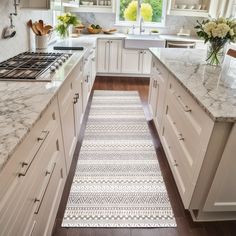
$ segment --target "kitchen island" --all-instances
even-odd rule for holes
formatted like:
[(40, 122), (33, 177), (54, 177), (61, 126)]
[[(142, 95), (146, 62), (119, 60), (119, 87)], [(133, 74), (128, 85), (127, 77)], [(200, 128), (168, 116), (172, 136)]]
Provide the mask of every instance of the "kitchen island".
[[(33, 233), (36, 235), (50, 235), (53, 227), (56, 215), (77, 142), (81, 124), (93, 84), (95, 77), (92, 68), (92, 64), (93, 50), (89, 50), (85, 48), (83, 51), (66, 51), (66, 54), (71, 53), (70, 59), (58, 62), (57, 69), (53, 68), (48, 68), (46, 72), (48, 76), (45, 82), (38, 81), (35, 79), (25, 82), (21, 81), (0, 81), (0, 94), (1, 95), (0, 106), (1, 110), (0, 115), (0, 221), (1, 235), (29, 235)], [(49, 77), (52, 81), (47, 81)]]
[(161, 49), (151, 48), (150, 50), (153, 56), (152, 69), (150, 84), (149, 101), (149, 106), (159, 135), (185, 208), (189, 210), (194, 220), (199, 221), (224, 220), (236, 219), (236, 204), (235, 167), (236, 113), (236, 79), (235, 81), (236, 70), (235, 59), (226, 58), (226, 64), (221, 68), (215, 68), (205, 64), (206, 51), (196, 49), (192, 50), (180, 49)]

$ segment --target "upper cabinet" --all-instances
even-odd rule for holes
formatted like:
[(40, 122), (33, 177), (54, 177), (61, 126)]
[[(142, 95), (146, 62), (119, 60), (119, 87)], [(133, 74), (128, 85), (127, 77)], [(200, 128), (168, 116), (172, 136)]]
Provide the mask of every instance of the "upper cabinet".
[(21, 8), (36, 9), (42, 9), (51, 10), (49, 9), (57, 10), (61, 10), (62, 6), (62, 4), (61, 0), (21, 0), (20, 5)]
[(167, 14), (171, 15), (184, 16), (206, 17), (208, 18), (211, 5), (211, 3), (216, 2), (212, 0), (169, 0), (168, 3), (168, 5)]
[(172, 15), (185, 16), (206, 17), (210, 17), (214, 18), (223, 17), (229, 18), (230, 17), (235, 17), (236, 13), (235, 12), (236, 0), (169, 0), (168, 5), (167, 14)]
[(68, 0), (63, 0), (63, 6), (69, 8), (70, 8), (71, 11), (76, 12), (93, 12), (110, 13), (115, 12), (115, 0), (76, 0), (72, 1)]
[(210, 10), (209, 12), (211, 17), (213, 18), (224, 17), (228, 18), (233, 17), (235, 17), (235, 7), (233, 7), (236, 3), (236, 1), (234, 0), (212, 0), (212, 3), (210, 5)]

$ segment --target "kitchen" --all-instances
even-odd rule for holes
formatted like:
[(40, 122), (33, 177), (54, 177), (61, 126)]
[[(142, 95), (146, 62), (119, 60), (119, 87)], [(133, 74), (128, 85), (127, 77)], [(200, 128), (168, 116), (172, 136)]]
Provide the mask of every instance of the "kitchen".
[[(203, 42), (208, 35), (204, 30), (204, 19), (236, 16), (236, 1), (185, 0), (141, 1), (112, 1), (22, 0), (1, 0), (0, 8), (2, 37), (0, 41), (0, 128), (1, 132), (0, 153), (0, 235), (190, 235), (236, 235), (235, 180), (235, 137), (236, 133), (235, 80), (236, 69), (234, 44), (223, 44), (224, 55), (216, 55), (206, 62), (209, 46)], [(65, 24), (64, 19), (69, 19), (73, 21), (65, 32), (58, 30), (59, 23)], [(226, 42), (233, 41), (235, 35), (229, 29)], [(234, 25), (221, 19), (211, 25), (226, 23), (233, 29)]]

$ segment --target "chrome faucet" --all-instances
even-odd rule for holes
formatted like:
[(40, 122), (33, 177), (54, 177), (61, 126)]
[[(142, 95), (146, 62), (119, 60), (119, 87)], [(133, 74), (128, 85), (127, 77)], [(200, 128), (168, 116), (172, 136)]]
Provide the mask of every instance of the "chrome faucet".
[(140, 17), (139, 28), (140, 35), (141, 34), (145, 32), (145, 29), (143, 29), (143, 25), (144, 21), (142, 17)]

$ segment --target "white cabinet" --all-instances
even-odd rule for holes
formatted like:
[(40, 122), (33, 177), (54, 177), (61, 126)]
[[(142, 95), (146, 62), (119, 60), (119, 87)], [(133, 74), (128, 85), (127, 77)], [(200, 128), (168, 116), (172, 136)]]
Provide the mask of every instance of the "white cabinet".
[(21, 0), (20, 2), (20, 6), (21, 8), (38, 9), (50, 9), (61, 10), (62, 4), (61, 0)]
[[(60, 126), (60, 120), (58, 104), (56, 99), (54, 99), (41, 118), (34, 127), (24, 141), (20, 145), (0, 174), (0, 226), (1, 230), (0, 235), (50, 235), (52, 230), (63, 189), (66, 177), (66, 168), (64, 155), (64, 151)], [(40, 231), (38, 227), (37, 222), (40, 222)]]
[(81, 105), (82, 107), (82, 97), (81, 90), (80, 86), (82, 78), (82, 70), (83, 66), (80, 64), (78, 64), (71, 73), (60, 89), (58, 96), (58, 99), (60, 111), (63, 138), (65, 150), (65, 155), (66, 159), (67, 169), (69, 171), (74, 152), (77, 143), (77, 139), (79, 132), (78, 120), (80, 120), (82, 111)]
[(100, 73), (120, 73), (121, 71), (121, 62), (122, 44), (122, 40), (110, 40), (100, 39), (98, 40), (97, 51), (97, 58), (98, 56), (97, 63), (97, 72)]
[(232, 212), (236, 212), (236, 172), (235, 170), (236, 162), (235, 158), (236, 148), (235, 142), (236, 138), (236, 126), (235, 123), (233, 129), (232, 129), (223, 154), (215, 175), (204, 207), (204, 211), (222, 212), (227, 211)]
[(154, 59), (153, 58), (151, 76), (149, 90), (149, 108), (157, 129), (160, 134), (163, 112), (165, 103), (165, 99), (166, 89), (168, 82), (168, 74), (164, 68), (158, 60)]
[(236, 219), (235, 162), (235, 152), (236, 124), (220, 122), (214, 122), (194, 99), (177, 80), (161, 63), (158, 59), (153, 58), (150, 87), (149, 92), (149, 107), (170, 167), (180, 194), (184, 207), (189, 210), (194, 220), (199, 221), (229, 220)]
[(151, 66), (151, 62), (152, 58), (151, 53), (147, 50), (139, 50), (127, 49), (123, 49), (122, 52), (122, 73), (129, 74), (150, 74)]
[(210, 11), (212, 7), (213, 6), (210, 6), (215, 4), (215, 1), (211, 0), (169, 0), (168, 3), (168, 7), (167, 14), (171, 15), (184, 16), (206, 17), (208, 17)]
[(215, 1), (211, 1), (211, 3), (209, 13), (212, 18), (216, 18), (221, 17), (229, 18), (233, 16), (233, 10), (234, 12), (233, 5), (235, 4), (234, 0), (213, 0)]
[(70, 10), (70, 11), (77, 12), (86, 12), (107, 13), (115, 13), (116, 3), (116, 1), (114, 0), (92, 0), (84, 1), (82, 0), (73, 2), (68, 0), (63, 0), (63, 6), (71, 9)]

